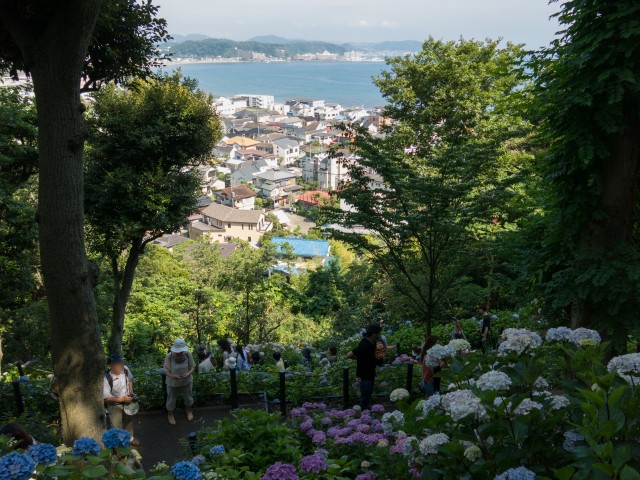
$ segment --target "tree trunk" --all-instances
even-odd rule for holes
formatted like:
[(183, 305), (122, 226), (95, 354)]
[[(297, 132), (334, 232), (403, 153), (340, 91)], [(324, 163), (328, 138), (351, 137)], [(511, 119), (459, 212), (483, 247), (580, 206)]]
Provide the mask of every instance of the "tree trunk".
[[(625, 113), (625, 130), (620, 135), (613, 137), (609, 143), (610, 157), (602, 160), (601, 177), (601, 194), (599, 200), (600, 207), (605, 214), (603, 218), (592, 218), (583, 229), (580, 238), (580, 250), (587, 253), (609, 254), (619, 247), (633, 245), (633, 235), (638, 197), (638, 185), (640, 177), (640, 113), (634, 105), (628, 104)], [(587, 299), (578, 302), (576, 315), (573, 320), (573, 327), (593, 325), (594, 305)]]
[(86, 129), (82, 116), (83, 108), (80, 101), (80, 81), (84, 59), (101, 3), (97, 0), (70, 0), (63, 2), (37, 3), (26, 9), (19, 8), (20, 2), (1, 2), (0, 17), (22, 51), (26, 63), (31, 69), (37, 103), (39, 154), (39, 198), (38, 215), (41, 264), (50, 312), (53, 370), (58, 384), (63, 442), (70, 446), (76, 438), (84, 436), (99, 439), (103, 430), (104, 410), (102, 396), (102, 374), (105, 364), (93, 291), (97, 272), (87, 260), (84, 241), (83, 178), (83, 151)]
[(114, 282), (114, 296), (112, 312), (111, 333), (109, 343), (109, 350), (110, 354), (122, 354), (122, 343), (124, 328), (124, 319), (135, 276), (135, 271), (139, 262), (139, 259), (144, 247), (142, 239), (137, 239), (132, 245), (129, 251), (125, 265), (124, 271), (120, 272), (117, 258), (111, 259)]

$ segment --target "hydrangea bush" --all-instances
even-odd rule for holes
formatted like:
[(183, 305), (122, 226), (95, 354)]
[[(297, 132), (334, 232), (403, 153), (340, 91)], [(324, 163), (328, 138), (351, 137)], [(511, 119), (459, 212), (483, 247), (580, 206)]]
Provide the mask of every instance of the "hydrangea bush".
[[(464, 352), (466, 345), (445, 345), (439, 360), (445, 365), (441, 373), (441, 392), (427, 399), (417, 398), (415, 392), (393, 391), (392, 406), (373, 405), (370, 410), (337, 409), (320, 402), (309, 402), (292, 409), (288, 421), (262, 411), (241, 410), (233, 419), (221, 420), (215, 427), (198, 433), (198, 455), (172, 465), (158, 465), (149, 470), (156, 480), (354, 480), (456, 479), (483, 480), (632, 480), (640, 478), (640, 401), (637, 384), (640, 377), (640, 353), (607, 358), (608, 347), (593, 330), (556, 328), (543, 335), (523, 329), (507, 329), (494, 353)], [(112, 429), (103, 435), (104, 450), (92, 439), (78, 439), (72, 449), (57, 449), (43, 443), (23, 452), (10, 452), (10, 445), (0, 442), (0, 480), (67, 478), (130, 479), (144, 477), (145, 473), (133, 471), (123, 463), (130, 451), (127, 432)]]

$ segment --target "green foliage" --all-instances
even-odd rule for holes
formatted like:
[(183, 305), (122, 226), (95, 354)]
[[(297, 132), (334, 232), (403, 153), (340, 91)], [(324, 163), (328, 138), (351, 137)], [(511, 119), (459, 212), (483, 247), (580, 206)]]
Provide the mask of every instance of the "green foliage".
[(96, 249), (111, 258), (130, 246), (132, 242), (147, 235), (154, 237), (177, 230), (196, 206), (199, 184), (198, 174), (192, 168), (201, 163), (209, 154), (220, 133), (219, 121), (210, 107), (211, 97), (197, 89), (194, 81), (184, 78), (177, 72), (170, 76), (157, 77), (147, 82), (136, 82), (128, 91), (112, 86), (106, 87), (96, 94), (90, 117), (90, 136), (87, 155), (86, 186), (86, 208), (93, 244)]
[(278, 461), (289, 463), (296, 463), (301, 457), (301, 450), (298, 441), (291, 435), (290, 428), (283, 422), (277, 414), (270, 414), (257, 410), (240, 410), (232, 418), (219, 421), (215, 428), (200, 431), (198, 435), (198, 444), (203, 455), (208, 455), (210, 446), (220, 444), (232, 451), (232, 455), (241, 461), (235, 464), (237, 468), (245, 466), (256, 472), (264, 471), (266, 467)]
[[(364, 131), (357, 131), (352, 149), (360, 158), (358, 164), (348, 165), (351, 181), (340, 193), (342, 199), (356, 208), (348, 212), (333, 209), (332, 221), (348, 227), (361, 226), (375, 233), (366, 235), (332, 233), (368, 255), (392, 282), (394, 290), (413, 306), (413, 317), (423, 319), (429, 331), (437, 313), (449, 307), (447, 293), (459, 283), (473, 256), (477, 229), (494, 221), (514, 195), (511, 186), (518, 180), (512, 172), (531, 157), (521, 152), (522, 139), (530, 133), (531, 127), (522, 117), (520, 107), (527, 96), (526, 82), (519, 69), (522, 49), (510, 44), (502, 48), (498, 42), (445, 42), (429, 39), (415, 57), (402, 57), (389, 60), (390, 69), (375, 81), (389, 103), (384, 114), (394, 122), (385, 129), (386, 137), (373, 137)], [(382, 178), (383, 187), (371, 181), (374, 174)], [(480, 263), (487, 261), (479, 254), (475, 259)]]
[[(150, 76), (153, 70), (165, 56), (160, 51), (159, 46), (171, 38), (168, 34), (165, 20), (157, 17), (159, 7), (150, 1), (108, 0), (102, 3), (85, 59), (83, 69), (86, 90), (96, 89), (104, 83), (113, 82), (121, 83), (132, 78), (144, 78)], [(31, 66), (25, 61), (19, 48), (6, 28), (2, 27), (0, 31), (0, 72), (9, 72), (16, 77), (18, 71), (30, 72)], [(46, 3), (30, 9), (27, 17), (33, 36), (41, 31), (43, 22), (56, 15), (56, 10), (62, 7), (56, 3)]]
[(593, 325), (613, 339), (615, 350), (625, 350), (626, 335), (637, 332), (636, 320), (640, 311), (640, 263), (637, 252), (640, 163), (638, 126), (640, 122), (640, 33), (637, 23), (640, 5), (632, 0), (614, 2), (600, 1), (572, 0), (563, 3), (557, 17), (563, 28), (562, 36), (531, 61), (537, 84), (534, 115), (542, 121), (542, 139), (549, 147), (540, 164), (547, 188), (544, 241), (536, 259), (537, 274), (547, 280), (545, 293), (556, 309), (573, 307), (574, 320), (580, 324)]

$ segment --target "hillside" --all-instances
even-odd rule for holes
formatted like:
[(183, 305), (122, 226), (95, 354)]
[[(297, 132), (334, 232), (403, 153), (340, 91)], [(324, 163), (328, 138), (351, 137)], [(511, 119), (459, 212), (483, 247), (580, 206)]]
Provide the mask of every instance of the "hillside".
[(243, 52), (250, 52), (261, 53), (271, 57), (288, 57), (308, 53), (321, 53), (325, 51), (337, 54), (342, 54), (346, 51), (344, 47), (326, 42), (314, 41), (293, 41), (287, 44), (276, 44), (251, 41), (243, 41), (239, 42), (226, 39), (207, 38), (199, 41), (186, 41), (169, 45), (169, 50), (174, 56), (199, 58), (206, 57), (218, 57), (231, 58), (239, 56)]

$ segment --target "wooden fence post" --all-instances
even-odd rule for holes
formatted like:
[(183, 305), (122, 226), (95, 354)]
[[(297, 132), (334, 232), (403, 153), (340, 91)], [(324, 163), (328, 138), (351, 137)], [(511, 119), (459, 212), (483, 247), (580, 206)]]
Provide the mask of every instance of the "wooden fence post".
[(237, 373), (235, 369), (230, 369), (229, 373), (230, 373), (231, 400), (231, 406), (234, 411), (239, 408), (238, 392), (237, 385)]
[(287, 413), (286, 398), (286, 386), (285, 382), (286, 382), (285, 372), (280, 372), (279, 377), (279, 394), (280, 408), (282, 417), (286, 417)]
[(19, 418), (24, 412), (24, 402), (20, 386), (20, 382), (21, 381), (17, 380), (12, 382), (14, 398), (16, 405), (16, 413)]
[(349, 396), (349, 366), (344, 366), (343, 369), (343, 408), (345, 409), (349, 408), (349, 401), (350, 403)]

